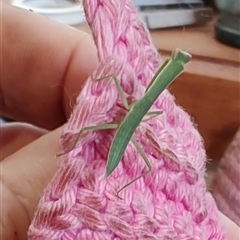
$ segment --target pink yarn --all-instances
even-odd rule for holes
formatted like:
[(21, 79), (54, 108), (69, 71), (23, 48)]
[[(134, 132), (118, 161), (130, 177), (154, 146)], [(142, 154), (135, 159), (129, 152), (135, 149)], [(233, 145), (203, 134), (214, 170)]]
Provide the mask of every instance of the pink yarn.
[[(152, 109), (160, 109), (165, 112), (161, 115), (140, 125), (135, 134), (137, 140), (143, 148), (153, 166), (151, 173), (140, 179), (120, 193), (123, 200), (117, 198), (116, 191), (126, 183), (142, 173), (146, 166), (133, 145), (129, 143), (123, 158), (118, 167), (109, 178), (105, 179), (106, 160), (110, 144), (114, 135), (114, 130), (102, 131), (90, 131), (83, 134), (74, 150), (61, 158), (59, 170), (44, 192), (29, 230), (29, 240), (68, 240), (72, 239), (81, 240), (168, 240), (208, 240), (212, 239), (219, 240), (225, 239), (214, 200), (207, 191), (204, 179), (206, 157), (201, 138), (191, 121), (189, 116), (180, 108), (175, 105), (174, 99), (166, 89), (154, 105)], [(135, 8), (130, 0), (84, 0), (84, 5), (88, 22), (91, 27), (98, 50), (100, 65), (93, 74), (95, 78), (113, 74), (117, 75), (129, 100), (138, 99), (143, 93), (147, 85), (160, 65), (160, 58), (151, 41), (149, 34), (138, 17)], [(123, 107), (114, 82), (110, 79), (94, 82), (89, 78), (79, 96), (74, 110), (61, 138), (63, 147), (66, 151), (70, 148), (80, 129), (85, 126), (111, 122), (119, 122), (126, 112)]]
[(213, 185), (213, 194), (219, 208), (222, 212), (240, 226), (240, 129), (239, 129), (232, 142), (221, 160)]

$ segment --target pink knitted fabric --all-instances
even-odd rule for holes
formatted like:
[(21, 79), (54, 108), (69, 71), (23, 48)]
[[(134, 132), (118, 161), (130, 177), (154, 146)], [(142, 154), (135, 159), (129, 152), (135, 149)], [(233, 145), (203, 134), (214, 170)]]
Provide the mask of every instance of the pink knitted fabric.
[[(160, 109), (164, 111), (162, 115), (141, 124), (135, 133), (135, 137), (146, 153), (153, 167), (151, 173), (142, 178), (121, 192), (122, 200), (117, 197), (115, 192), (122, 186), (142, 173), (146, 167), (142, 159), (133, 145), (129, 143), (123, 158), (118, 167), (109, 178), (105, 178), (107, 154), (115, 131), (91, 131), (83, 134), (75, 149), (61, 158), (59, 170), (44, 192), (29, 230), (29, 240), (36, 240), (138, 240), (220, 240), (225, 239), (214, 200), (207, 191), (204, 179), (206, 159), (201, 137), (194, 127), (188, 115), (180, 108), (175, 105), (174, 99), (166, 89), (154, 105), (153, 109)], [(140, 97), (156, 71), (160, 65), (160, 58), (151, 41), (150, 36), (140, 20), (133, 5), (130, 0), (83, 0), (88, 22), (92, 30), (97, 47), (100, 64), (94, 73), (94, 79), (111, 74), (117, 75), (130, 102)], [(118, 123), (126, 113), (115, 85), (111, 79), (94, 82), (89, 78), (77, 99), (77, 103), (61, 138), (63, 147), (66, 152), (72, 145), (81, 127), (112, 122)]]
[(233, 141), (228, 148), (226, 152), (221, 160), (215, 179), (213, 183), (213, 194), (219, 208), (222, 212), (240, 226), (240, 128)]

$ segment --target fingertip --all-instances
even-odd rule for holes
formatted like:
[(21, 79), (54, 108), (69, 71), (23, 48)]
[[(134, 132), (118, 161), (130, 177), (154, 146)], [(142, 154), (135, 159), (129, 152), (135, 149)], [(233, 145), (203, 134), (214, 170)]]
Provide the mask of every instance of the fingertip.
[(8, 4), (4, 4), (4, 11), (2, 11), (2, 31), (4, 48), (2, 50), (3, 65), (1, 71), (1, 84), (0, 88), (3, 105), (1, 111), (3, 115), (19, 121), (28, 122), (44, 128), (51, 129), (58, 127), (64, 123), (68, 117), (73, 106), (76, 98), (88, 77), (97, 65), (97, 58), (96, 49), (92, 38), (89, 34), (39, 15), (35, 13), (9, 6)]

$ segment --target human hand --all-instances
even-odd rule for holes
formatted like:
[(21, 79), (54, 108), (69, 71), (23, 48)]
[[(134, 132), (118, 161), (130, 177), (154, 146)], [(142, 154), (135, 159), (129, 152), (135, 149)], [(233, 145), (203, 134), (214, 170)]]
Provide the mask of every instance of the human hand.
[[(3, 46), (1, 55), (3, 60), (1, 70), (0, 93), (1, 106), (0, 113), (15, 120), (33, 124), (14, 123), (3, 125), (1, 129), (1, 137), (3, 141), (0, 142), (1, 158), (1, 190), (0, 195), (2, 210), (0, 217), (0, 240), (25, 240), (27, 236), (27, 231), (34, 213), (35, 209), (44, 189), (57, 170), (57, 163), (56, 154), (60, 152), (59, 138), (64, 124), (69, 116), (76, 97), (88, 76), (97, 65), (96, 51), (91, 37), (88, 35), (73, 28), (57, 23), (31, 12), (20, 10), (2, 2), (2, 32), (1, 45)], [(238, 239), (239, 228), (224, 217), (230, 240)]]
[(0, 195), (2, 210), (0, 216), (0, 240), (27, 239), (27, 230), (42, 192), (57, 170), (57, 163), (56, 154), (61, 152), (59, 141), (62, 129), (61, 125), (65, 123), (74, 104), (75, 99), (87, 78), (97, 65), (96, 49), (92, 39), (88, 34), (62, 24), (56, 23), (49, 19), (31, 12), (18, 9), (2, 2), (2, 10), (1, 53), (2, 61), (0, 85), (0, 99), (1, 103), (0, 114), (18, 121), (32, 124), (13, 123), (2, 125), (0, 146), (1, 156), (1, 188)]

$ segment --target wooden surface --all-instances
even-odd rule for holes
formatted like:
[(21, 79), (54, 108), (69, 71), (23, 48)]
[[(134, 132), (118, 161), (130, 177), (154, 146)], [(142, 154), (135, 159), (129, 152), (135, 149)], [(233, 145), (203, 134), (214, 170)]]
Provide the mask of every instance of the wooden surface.
[(186, 68), (186, 72), (176, 81), (170, 86), (170, 90), (176, 98), (176, 102), (184, 108), (192, 117), (205, 141), (208, 157), (215, 160), (219, 160), (239, 127), (240, 127), (240, 50), (230, 47), (219, 42), (214, 37), (214, 20), (207, 25), (202, 27), (181, 28), (155, 31), (151, 33), (155, 45), (165, 59), (175, 47), (179, 47), (183, 49), (190, 49), (193, 59)]
[(197, 74), (204, 76), (218, 78), (226, 80), (239, 81), (240, 68), (240, 52), (238, 49), (230, 47), (214, 39), (214, 23), (216, 19), (215, 17), (210, 23), (204, 26), (200, 27), (181, 28), (153, 31), (151, 33), (152, 38), (155, 45), (158, 50), (164, 55), (169, 56), (172, 50), (178, 47), (182, 49), (187, 50), (193, 55), (193, 60), (187, 66), (187, 71), (192, 73)]
[(208, 157), (215, 160), (220, 160), (221, 157), (240, 125), (239, 118), (239, 82), (220, 79), (216, 77), (208, 77), (190, 73), (185, 73), (175, 82), (174, 82), (170, 88), (171, 93), (176, 97), (176, 102), (186, 110), (192, 117), (199, 131), (204, 139)]
[[(172, 50), (177, 47), (182, 49), (189, 50), (193, 57), (192, 61), (187, 65), (186, 72), (182, 75), (171, 85), (169, 89), (176, 98), (176, 102), (188, 112), (192, 117), (205, 142), (207, 153), (209, 158), (215, 160), (219, 160), (240, 125), (240, 51), (236, 49), (223, 44), (215, 40), (214, 35), (214, 20), (207, 25), (200, 27), (195, 27), (171, 29), (152, 31), (151, 34), (153, 41), (163, 58), (168, 57)], [(89, 28), (85, 25), (81, 25), (79, 29), (90, 32)]]
[(240, 63), (240, 55), (239, 57), (240, 52), (235, 48), (230, 47), (215, 40), (214, 35), (214, 24), (216, 20), (216, 17), (214, 17), (213, 20), (206, 25), (198, 27), (179, 28), (153, 31), (151, 33), (152, 38), (155, 45), (158, 49), (162, 49), (165, 51), (173, 51), (171, 50), (177, 47), (181, 47), (183, 49), (187, 50), (187, 49), (195, 55), (199, 57), (210, 58), (213, 60), (222, 61), (231, 61), (234, 63)]

